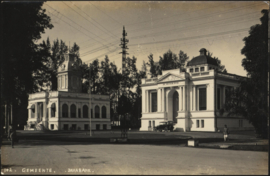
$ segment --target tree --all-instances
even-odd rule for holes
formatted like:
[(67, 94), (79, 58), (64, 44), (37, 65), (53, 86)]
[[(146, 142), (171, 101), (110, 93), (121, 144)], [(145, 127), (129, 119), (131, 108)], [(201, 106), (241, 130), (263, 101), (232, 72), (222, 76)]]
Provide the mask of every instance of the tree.
[(178, 68), (182, 71), (180, 72), (185, 72), (185, 67), (184, 69), (185, 63), (188, 59), (189, 58), (186, 53), (184, 53), (181, 49), (179, 52), (178, 56), (170, 50), (167, 51), (167, 52), (163, 54), (163, 57), (160, 56), (160, 58), (159, 62), (154, 62), (153, 58), (153, 54), (151, 54), (148, 56), (149, 62), (148, 60), (147, 64), (150, 68), (150, 72), (151, 78), (153, 77), (157, 77), (157, 75), (161, 75), (162, 74), (162, 70), (178, 69)]
[[(18, 117), (27, 114), (28, 93), (32, 93), (38, 91), (38, 82), (42, 76), (41, 73), (47, 70), (47, 68), (44, 64), (47, 60), (47, 58), (43, 57), (43, 53), (40, 50), (39, 45), (35, 43), (41, 38), (41, 33), (45, 33), (45, 29), (51, 29), (53, 26), (50, 17), (45, 14), (46, 10), (42, 8), (43, 2), (31, 2), (31, 4), (26, 2), (2, 2), (2, 11), (3, 20), (2, 18), (3, 36), (2, 41), (4, 44), (2, 49), (3, 51), (3, 58), (1, 65), (1, 86), (2, 104), (13, 104), (13, 112), (14, 120)], [(17, 114), (23, 110), (24, 114)], [(27, 116), (23, 117), (27, 119)]]
[(268, 113), (267, 97), (268, 89), (267, 91), (268, 67), (268, 56), (267, 52), (268, 48), (268, 43), (267, 39), (268, 35), (268, 10), (261, 10), (263, 16), (260, 18), (261, 24), (257, 24), (251, 27), (249, 31), (249, 36), (244, 38), (245, 45), (241, 51), (241, 52), (245, 57), (242, 61), (242, 65), (247, 72), (248, 78), (241, 80), (241, 84), (239, 88), (231, 94), (232, 95), (226, 104), (226, 109), (230, 110), (230, 114), (238, 114), (242, 115), (249, 120), (249, 122), (253, 124), (258, 135), (266, 138), (268, 135), (268, 119), (267, 121)]
[(47, 57), (48, 61), (49, 62), (45, 62), (45, 64), (48, 68), (47, 72), (43, 72), (42, 76), (43, 76), (41, 80), (40, 79), (40, 84), (41, 90), (43, 90), (43, 86), (48, 89), (49, 87), (49, 90), (57, 90), (57, 71), (60, 65), (64, 62), (64, 58), (63, 55), (68, 53), (76, 55), (75, 60), (75, 61), (80, 68), (83, 69), (85, 68), (82, 65), (82, 61), (79, 54), (79, 47), (75, 42), (73, 45), (69, 50), (68, 47), (65, 43), (65, 42), (61, 40), (59, 41), (58, 39), (54, 41), (52, 45), (50, 43), (49, 37), (48, 37), (46, 42), (44, 41), (40, 44), (41, 52), (43, 52), (43, 57)]
[(213, 53), (212, 53), (208, 50), (207, 49), (207, 54), (210, 58), (211, 57), (217, 61), (218, 67), (218, 71), (220, 72), (227, 73), (227, 71), (224, 65), (221, 64), (221, 60), (218, 59), (218, 57), (213, 57)]

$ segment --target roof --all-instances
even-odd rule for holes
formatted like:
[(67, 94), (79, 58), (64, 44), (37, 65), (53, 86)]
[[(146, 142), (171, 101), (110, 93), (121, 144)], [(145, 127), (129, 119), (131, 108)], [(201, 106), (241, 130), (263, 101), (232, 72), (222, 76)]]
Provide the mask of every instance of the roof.
[(192, 66), (204, 64), (209, 64), (213, 65), (218, 66), (218, 65), (217, 61), (209, 56), (205, 55), (201, 55), (199, 56), (198, 56), (194, 58), (186, 64), (188, 65), (186, 66)]

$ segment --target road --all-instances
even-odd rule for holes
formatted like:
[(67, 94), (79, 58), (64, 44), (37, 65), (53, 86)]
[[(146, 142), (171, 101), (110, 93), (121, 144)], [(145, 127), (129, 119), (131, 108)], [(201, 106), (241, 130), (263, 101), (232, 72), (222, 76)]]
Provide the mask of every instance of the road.
[(11, 174), (39, 175), (37, 174), (86, 174), (90, 175), (103, 174), (117, 174), (170, 175), (207, 175), (225, 174), (244, 175), (268, 175), (268, 152), (246, 151), (241, 151), (218, 149), (194, 148), (175, 145), (168, 146), (164, 145), (106, 144), (95, 144), (53, 141), (44, 141), (26, 140), (21, 142), (12, 149), (9, 145), (3, 145), (1, 149), (1, 156), (4, 169), (0, 170), (6, 175)]

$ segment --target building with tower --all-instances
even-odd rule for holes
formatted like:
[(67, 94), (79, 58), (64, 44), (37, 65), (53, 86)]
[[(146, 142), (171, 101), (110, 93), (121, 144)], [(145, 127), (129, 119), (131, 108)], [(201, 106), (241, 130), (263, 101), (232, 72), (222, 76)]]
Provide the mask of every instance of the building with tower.
[(247, 120), (240, 116), (228, 117), (224, 109), (227, 94), (230, 89), (234, 89), (239, 86), (239, 79), (242, 76), (226, 73), (217, 72), (218, 64), (216, 60), (206, 55), (206, 49), (202, 48), (199, 55), (186, 64), (186, 72), (181, 72), (180, 69), (166, 70), (162, 70), (162, 75), (156, 76), (158, 77), (142, 79), (142, 104), (141, 131), (151, 131), (161, 122), (172, 121), (174, 124), (174, 130), (181, 131), (207, 131), (214, 132), (223, 129), (225, 124), (232, 130), (236, 129), (239, 130), (253, 129), (253, 126)]
[(33, 130), (35, 129), (40, 130), (44, 129), (55, 130), (89, 130), (91, 124), (91, 130), (111, 130), (110, 109), (110, 102), (109, 95), (95, 95), (86, 93), (82, 93), (82, 86), (81, 73), (79, 67), (75, 61), (75, 55), (71, 54), (64, 54), (64, 61), (58, 68), (57, 80), (58, 90), (56, 91), (42, 92), (31, 94), (29, 94), (28, 107), (28, 119), (26, 127), (25, 125), (25, 130)]

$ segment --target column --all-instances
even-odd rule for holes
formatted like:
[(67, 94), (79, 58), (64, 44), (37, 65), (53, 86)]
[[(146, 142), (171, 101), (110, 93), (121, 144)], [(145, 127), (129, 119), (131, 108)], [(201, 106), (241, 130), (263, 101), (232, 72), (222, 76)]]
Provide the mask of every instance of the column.
[(157, 90), (157, 104), (158, 102), (157, 111), (160, 112), (161, 110), (161, 90), (159, 87)]
[(186, 89), (184, 85), (183, 87), (183, 111), (187, 110), (186, 109)]
[(106, 118), (109, 118), (110, 120), (110, 106), (106, 106), (106, 111), (107, 115), (106, 113)]
[(68, 107), (68, 118), (72, 117), (70, 115), (70, 102), (67, 103)]
[(146, 90), (146, 111), (148, 114), (149, 110), (149, 92), (150, 91)]
[(196, 111), (196, 86), (193, 86), (193, 110)]
[(161, 111), (164, 112), (165, 112), (165, 88), (162, 88), (162, 92), (160, 93), (162, 93), (161, 100)]
[(183, 87), (179, 86), (179, 91), (178, 89), (179, 97), (179, 111), (182, 111), (182, 88)]
[(35, 102), (35, 117), (37, 120), (38, 116), (38, 104), (39, 103)]
[(189, 108), (190, 111), (194, 110), (193, 103), (193, 98), (194, 94), (193, 89), (193, 85), (189, 85), (190, 89), (188, 89), (189, 91), (188, 90), (189, 103), (190, 107)]
[(146, 112), (145, 101), (145, 97), (146, 95), (144, 90), (142, 90), (142, 101), (141, 99), (142, 103), (142, 113), (145, 113)]
[(100, 118), (102, 118), (102, 106), (104, 105), (100, 105)]

